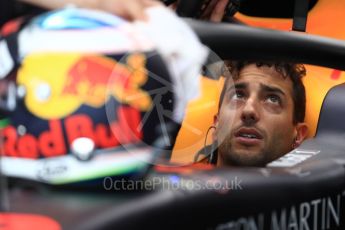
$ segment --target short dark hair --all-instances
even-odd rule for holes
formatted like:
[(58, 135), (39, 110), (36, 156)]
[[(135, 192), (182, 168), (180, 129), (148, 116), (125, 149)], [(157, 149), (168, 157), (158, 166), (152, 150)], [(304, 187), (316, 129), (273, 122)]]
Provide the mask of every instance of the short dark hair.
[[(306, 100), (305, 89), (302, 79), (306, 74), (306, 70), (303, 64), (299, 64), (282, 62), (255, 61), (226, 61), (225, 64), (228, 70), (230, 71), (232, 79), (238, 79), (241, 71), (245, 66), (252, 64), (256, 64), (257, 67), (267, 66), (268, 67), (274, 67), (276, 72), (277, 72), (285, 78), (288, 77), (290, 78), (293, 84), (293, 96), (292, 94), (294, 105), (294, 112), (293, 121), (295, 125), (299, 122), (303, 122), (305, 117), (306, 104)], [(224, 86), (221, 93), (219, 103), (219, 110), (225, 95), (226, 86), (229, 82), (230, 76), (228, 76), (224, 83)]]

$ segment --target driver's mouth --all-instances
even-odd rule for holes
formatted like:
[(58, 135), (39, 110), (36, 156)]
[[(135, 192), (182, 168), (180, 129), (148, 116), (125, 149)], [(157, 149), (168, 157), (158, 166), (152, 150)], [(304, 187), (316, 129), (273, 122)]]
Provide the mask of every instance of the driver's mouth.
[(245, 145), (254, 145), (258, 144), (262, 141), (263, 137), (260, 133), (260, 132), (253, 128), (240, 128), (235, 134), (235, 140), (239, 143)]

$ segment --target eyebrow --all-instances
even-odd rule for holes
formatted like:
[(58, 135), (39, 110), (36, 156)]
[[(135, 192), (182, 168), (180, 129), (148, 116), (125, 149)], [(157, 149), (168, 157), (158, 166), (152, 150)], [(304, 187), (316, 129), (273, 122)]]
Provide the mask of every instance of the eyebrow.
[[(260, 86), (262, 90), (268, 92), (282, 94), (280, 95), (286, 96), (286, 95), (280, 88), (272, 86), (270, 86), (260, 83)], [(248, 83), (238, 83), (233, 85), (226, 90), (227, 92), (232, 90), (235, 89), (244, 89), (248, 87)]]
[(267, 92), (278, 93), (284, 96), (286, 96), (286, 94), (280, 89), (276, 87), (272, 86), (265, 85), (261, 83), (260, 86), (263, 90)]
[(237, 83), (233, 85), (226, 90), (227, 92), (232, 90), (235, 89), (243, 89), (247, 88), (248, 84), (249, 83)]

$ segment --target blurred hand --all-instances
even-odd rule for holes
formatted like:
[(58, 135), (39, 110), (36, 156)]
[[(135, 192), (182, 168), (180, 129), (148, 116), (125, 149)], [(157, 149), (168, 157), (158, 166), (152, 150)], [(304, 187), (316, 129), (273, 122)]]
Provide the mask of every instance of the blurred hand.
[(122, 17), (129, 20), (145, 20), (146, 17), (144, 12), (146, 8), (153, 6), (159, 5), (163, 5), (159, 1), (153, 0), (20, 0), (23, 2), (29, 3), (43, 8), (50, 9), (56, 9), (64, 7), (68, 5), (72, 4), (78, 7), (96, 9), (106, 11)]
[(159, 1), (151, 0), (98, 0), (98, 4), (96, 8), (112, 13), (127, 19), (130, 20), (146, 20), (146, 16), (144, 12), (145, 9), (152, 6), (163, 5)]

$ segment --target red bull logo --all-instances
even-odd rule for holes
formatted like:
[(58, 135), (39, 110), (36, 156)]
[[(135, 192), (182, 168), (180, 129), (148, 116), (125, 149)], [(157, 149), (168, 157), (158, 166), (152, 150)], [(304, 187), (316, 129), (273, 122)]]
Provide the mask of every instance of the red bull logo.
[(93, 55), (65, 54), (52, 54), (34, 54), (25, 58), (23, 64), (18, 73), (18, 83), (25, 86), (27, 93), (25, 97), (25, 103), (29, 111), (40, 118), (49, 119), (57, 119), (62, 118), (74, 112), (83, 104), (97, 108), (103, 106), (111, 96), (122, 104), (126, 104), (141, 111), (146, 111), (150, 109), (152, 105), (152, 101), (150, 95), (141, 88), (147, 81), (148, 77), (146, 67), (146, 57), (142, 54), (132, 54), (122, 59), (126, 62), (122, 64), (109, 57)]
[[(11, 157), (44, 158), (64, 155), (69, 152), (72, 142), (79, 137), (87, 137), (94, 141), (96, 148), (104, 148), (115, 147), (120, 145), (139, 142), (142, 138), (140, 111), (148, 111), (153, 103), (150, 95), (141, 88), (149, 80), (146, 68), (146, 57), (141, 54), (134, 54), (127, 56), (122, 64), (111, 58), (103, 56), (71, 54), (35, 54), (25, 58), (23, 65), (18, 73), (17, 82), (26, 87), (25, 104), (26, 108), (37, 117), (38, 121), (43, 122), (47, 121), (48, 127), (34, 135), (29, 132), (19, 135), (17, 127), (9, 126), (3, 129), (1, 135), (4, 141), (4, 154)], [(96, 123), (91, 114), (74, 113), (83, 105), (89, 106), (102, 113), (106, 104), (111, 96), (120, 103), (115, 109), (116, 119), (109, 124), (105, 119)]]
[(94, 107), (101, 107), (107, 99), (106, 96), (106, 92), (115, 97), (119, 102), (129, 104), (134, 107), (146, 111), (151, 106), (151, 99), (149, 95), (140, 88), (147, 80), (147, 72), (145, 68), (146, 60), (144, 56), (140, 54), (134, 54), (127, 57), (127, 67), (110, 59), (102, 57), (91, 56), (82, 58), (72, 67), (68, 73), (68, 78), (67, 83), (61, 94), (81, 96), (86, 105), (87, 104)]
[[(3, 145), (2, 154), (13, 157), (33, 158), (31, 159), (54, 157), (64, 155), (69, 151), (69, 147), (73, 141), (79, 137), (87, 137), (93, 140), (98, 148), (106, 148), (118, 146), (122, 144), (136, 143), (142, 139), (142, 132), (138, 128), (140, 124), (141, 118), (139, 111), (136, 109), (129, 107), (120, 106), (117, 110), (118, 121), (114, 121), (110, 124), (94, 124), (92, 119), (88, 115), (82, 114), (73, 115), (63, 120), (51, 120), (48, 122), (49, 128), (40, 133), (38, 137), (28, 133), (23, 135), (19, 136), (16, 128), (12, 126), (8, 126), (2, 130), (1, 137), (4, 142)], [(66, 133), (66, 137), (64, 134), (64, 129)]]

